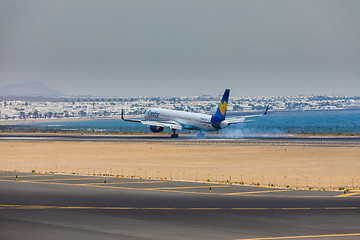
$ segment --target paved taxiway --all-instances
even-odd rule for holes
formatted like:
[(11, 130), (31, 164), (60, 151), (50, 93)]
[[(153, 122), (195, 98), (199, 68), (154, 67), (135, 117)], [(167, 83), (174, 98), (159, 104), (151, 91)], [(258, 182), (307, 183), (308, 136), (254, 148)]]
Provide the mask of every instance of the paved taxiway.
[(360, 239), (360, 191), (345, 195), (340, 192), (306, 191), (216, 184), (117, 178), (89, 176), (44, 175), (8, 172), (1, 172), (0, 177), (0, 239), (282, 239), (293, 236), (285, 239)]
[(175, 139), (162, 135), (151, 136), (147, 135), (140, 136), (138, 135), (84, 135), (76, 134), (72, 135), (66, 134), (45, 134), (47, 135), (39, 134), (0, 134), (0, 140), (24, 140), (47, 141), (102, 141), (125, 142), (169, 142), (189, 144), (231, 144), (254, 145), (262, 144), (281, 145), (293, 144), (296, 145), (309, 145), (332, 146), (360, 146), (360, 137), (357, 136), (351, 137), (346, 136), (342, 137), (328, 136), (330, 137), (318, 136), (311, 137), (295, 136), (262, 136), (238, 138), (223, 138), (220, 136), (210, 136), (200, 139), (193, 136), (181, 136)]

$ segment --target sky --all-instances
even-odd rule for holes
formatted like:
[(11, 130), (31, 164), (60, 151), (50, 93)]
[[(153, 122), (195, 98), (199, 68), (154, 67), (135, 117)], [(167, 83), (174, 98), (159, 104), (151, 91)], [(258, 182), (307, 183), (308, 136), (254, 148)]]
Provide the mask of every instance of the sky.
[(38, 81), (69, 95), (118, 96), (158, 96), (221, 95), (225, 88), (230, 88), (233, 95), (239, 96), (321, 94), (360, 95), (360, 1), (356, 0), (262, 0), (55, 0), (0, 0), (0, 86), (15, 83)]

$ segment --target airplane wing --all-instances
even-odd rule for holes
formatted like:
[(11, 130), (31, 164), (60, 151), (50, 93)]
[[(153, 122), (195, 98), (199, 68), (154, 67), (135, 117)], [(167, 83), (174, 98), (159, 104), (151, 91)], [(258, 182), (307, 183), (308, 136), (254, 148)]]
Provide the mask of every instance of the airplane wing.
[(122, 120), (130, 122), (138, 122), (148, 126), (168, 127), (171, 129), (183, 130), (183, 126), (177, 122), (175, 121), (150, 121), (142, 119), (138, 119), (124, 118), (124, 110), (122, 110), (122, 114), (121, 116)]
[(125, 121), (132, 122), (140, 122), (140, 123), (144, 120), (140, 119), (127, 118), (125, 119), (124, 117), (124, 111), (122, 108), (121, 115), (121, 119)]
[(171, 128), (169, 129), (173, 129), (182, 130), (183, 128), (183, 126), (177, 122), (175, 121), (149, 121), (143, 120), (145, 121), (141, 121), (141, 123), (146, 125), (149, 126), (167, 127)]
[(230, 124), (228, 125), (233, 124), (246, 122), (250, 122), (255, 120), (246, 120), (249, 118), (253, 118), (260, 117), (266, 115), (269, 107), (269, 105), (267, 105), (265, 112), (263, 114), (255, 115), (249, 115), (237, 117), (231, 118), (226, 118), (226, 121)]

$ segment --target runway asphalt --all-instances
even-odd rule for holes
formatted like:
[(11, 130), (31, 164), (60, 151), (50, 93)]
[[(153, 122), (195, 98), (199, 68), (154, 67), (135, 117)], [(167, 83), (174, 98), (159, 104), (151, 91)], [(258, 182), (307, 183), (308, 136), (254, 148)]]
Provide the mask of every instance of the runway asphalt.
[(94, 176), (64, 175), (52, 175), (6, 172), (0, 172), (0, 239), (172, 239), (338, 239), (360, 239), (360, 192), (351, 192), (345, 195), (341, 192), (311, 191), (300, 191), (287, 189), (241, 186), (207, 183), (179, 182), (163, 180), (114, 178)]
[(175, 139), (168, 136), (160, 135), (91, 135), (69, 134), (11, 134), (7, 133), (5, 134), (0, 134), (0, 140), (22, 140), (51, 141), (101, 141), (124, 142), (169, 142), (191, 144), (219, 144), (217, 143), (228, 144), (255, 145), (261, 144), (284, 145), (288, 144), (303, 145), (335, 146), (360, 146), (360, 137), (358, 136), (350, 137), (352, 136), (314, 136), (310, 137), (304, 136), (258, 136), (239, 138), (223, 138), (220, 136), (210, 136), (203, 138), (197, 138), (193, 136), (181, 136)]

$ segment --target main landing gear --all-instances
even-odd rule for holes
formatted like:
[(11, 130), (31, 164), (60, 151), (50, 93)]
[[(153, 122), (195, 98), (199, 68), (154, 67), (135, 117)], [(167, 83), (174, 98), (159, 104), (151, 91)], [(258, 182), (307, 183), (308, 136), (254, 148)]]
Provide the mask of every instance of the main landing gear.
[(171, 137), (172, 138), (178, 138), (178, 134), (176, 134), (176, 130), (174, 129), (172, 129), (173, 134), (172, 132)]
[(198, 138), (205, 138), (205, 134), (204, 133), (200, 131), (197, 135)]

